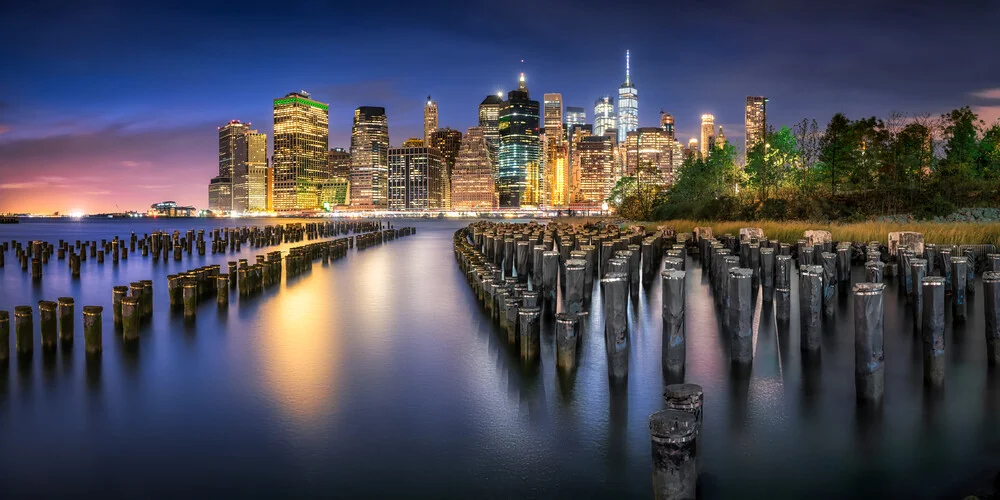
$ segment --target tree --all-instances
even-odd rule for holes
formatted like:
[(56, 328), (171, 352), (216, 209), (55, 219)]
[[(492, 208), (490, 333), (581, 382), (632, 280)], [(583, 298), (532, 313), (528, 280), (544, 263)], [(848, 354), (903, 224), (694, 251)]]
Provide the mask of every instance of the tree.
[(852, 155), (853, 148), (850, 125), (850, 120), (840, 112), (832, 117), (820, 142), (820, 157), (821, 167), (828, 173), (832, 196), (836, 196), (836, 188), (841, 182), (846, 165)]
[(943, 133), (945, 141), (944, 156), (936, 173), (940, 192), (950, 199), (955, 200), (971, 188), (975, 173), (976, 162), (979, 151), (978, 135), (980, 123), (977, 115), (967, 106), (942, 115)]
[(796, 181), (801, 192), (810, 189), (809, 175), (813, 170), (819, 160), (822, 135), (819, 131), (817, 121), (813, 119), (804, 119), (794, 126), (793, 134), (798, 154), (795, 167), (798, 173)]

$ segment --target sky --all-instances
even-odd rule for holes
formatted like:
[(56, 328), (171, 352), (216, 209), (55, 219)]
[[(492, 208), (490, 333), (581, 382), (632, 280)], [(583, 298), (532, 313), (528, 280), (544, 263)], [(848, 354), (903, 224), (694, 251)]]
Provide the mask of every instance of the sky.
[(440, 125), (463, 130), (477, 123), (477, 106), (487, 94), (514, 89), (522, 71), (533, 99), (547, 92), (562, 92), (565, 105), (586, 107), (589, 122), (598, 96), (615, 93), (624, 79), (625, 49), (632, 53), (632, 80), (638, 91), (640, 126), (656, 126), (661, 108), (674, 115), (680, 140), (696, 136), (701, 114), (712, 113), (730, 141), (742, 145), (745, 96), (767, 95), (769, 126), (789, 125), (813, 117), (823, 126), (836, 111), (855, 119), (898, 112), (939, 114), (968, 104), (990, 123), (1000, 118), (1000, 2), (989, 0), (924, 1), (842, 0), (835, 2), (777, 0), (639, 3), (580, 0), (538, 0), (530, 2), (342, 2), (142, 2), (41, 0), (36, 2), (3, 2), (0, 12), (0, 212), (97, 212), (144, 209), (164, 199), (202, 208), (207, 206), (207, 184), (218, 171), (218, 127), (235, 118), (250, 123), (271, 138), (272, 99), (303, 89), (330, 106), (330, 147), (348, 147), (353, 109), (364, 104), (386, 107), (391, 145), (422, 134), (422, 106), (429, 94), (440, 106)]

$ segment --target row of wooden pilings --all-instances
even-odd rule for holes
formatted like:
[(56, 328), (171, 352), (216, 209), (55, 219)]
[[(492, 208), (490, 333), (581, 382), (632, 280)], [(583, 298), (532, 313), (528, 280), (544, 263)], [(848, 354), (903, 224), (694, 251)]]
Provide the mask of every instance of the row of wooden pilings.
[(34, 240), (23, 243), (16, 240), (4, 241), (0, 247), (0, 268), (5, 267), (5, 254), (12, 248), (22, 271), (30, 271), (33, 281), (38, 282), (43, 279), (43, 268), (53, 255), (59, 260), (67, 260), (73, 278), (80, 278), (81, 264), (89, 258), (102, 265), (108, 257), (114, 265), (137, 253), (146, 258), (152, 255), (153, 260), (167, 260), (172, 256), (175, 261), (182, 261), (186, 253), (189, 257), (196, 250), (199, 256), (206, 255), (207, 241), (211, 241), (212, 254), (221, 253), (241, 251), (241, 245), (247, 244), (254, 248), (313, 239), (327, 238), (342, 234), (379, 232), (392, 225), (378, 221), (328, 221), (312, 223), (295, 223), (261, 226), (252, 226), (214, 229), (209, 232), (210, 240), (206, 240), (205, 230), (188, 230), (183, 236), (179, 231), (146, 233), (140, 238), (133, 231), (127, 241), (118, 238), (70, 242), (60, 239), (57, 246), (45, 241)]
[[(251, 264), (245, 259), (228, 262), (226, 273), (222, 272), (221, 265), (205, 266), (182, 273), (169, 275), (166, 279), (171, 310), (183, 311), (185, 318), (194, 318), (200, 302), (215, 296), (219, 307), (228, 307), (230, 290), (235, 287), (241, 296), (248, 296), (280, 283), (283, 267), (288, 278), (293, 278), (311, 270), (315, 260), (324, 263), (345, 257), (349, 249), (359, 245), (367, 247), (384, 243), (415, 233), (415, 228), (406, 227), (361, 234), (294, 247), (284, 256), (284, 266), (281, 251), (256, 256), (256, 263)], [(125, 341), (138, 341), (140, 328), (153, 317), (153, 280), (143, 280), (112, 288), (113, 325)], [(74, 336), (74, 298), (62, 297), (56, 302), (43, 300), (38, 303), (41, 343), (43, 349), (55, 349), (59, 338), (64, 348), (71, 348)], [(15, 306), (14, 311), (15, 349), (20, 356), (31, 356), (34, 344), (34, 312), (31, 306)], [(94, 355), (101, 352), (103, 343), (102, 306), (84, 306), (82, 312), (87, 355)], [(10, 317), (8, 311), (0, 310), (0, 361), (6, 361), (10, 355)]]
[[(540, 316), (544, 310), (555, 312), (556, 287), (563, 289), (562, 309), (555, 317), (556, 367), (563, 372), (575, 369), (577, 345), (587, 333), (590, 300), (595, 279), (599, 277), (603, 292), (605, 326), (604, 331), (609, 378), (619, 382), (628, 376), (628, 334), (626, 311), (629, 300), (637, 296), (640, 285), (648, 286), (664, 254), (671, 269), (664, 271), (664, 291), (683, 295), (684, 249), (669, 244), (660, 230), (648, 236), (635, 228), (623, 232), (615, 226), (574, 226), (503, 225), (475, 223), (456, 232), (454, 242), (456, 258), (483, 307), (501, 327), (509, 344), (517, 346), (523, 363), (538, 363), (540, 348)], [(696, 384), (671, 384), (666, 387), (664, 398), (666, 408), (650, 416), (654, 493), (657, 498), (695, 498), (697, 483), (697, 451), (702, 419), (703, 390)], [(683, 303), (681, 299), (679, 311), (674, 300), (664, 302), (664, 367), (675, 360), (683, 367)], [(680, 343), (667, 341), (668, 331), (676, 335)], [(667, 279), (668, 272), (674, 278), (679, 272), (680, 280)], [(533, 242), (530, 258), (527, 248)]]

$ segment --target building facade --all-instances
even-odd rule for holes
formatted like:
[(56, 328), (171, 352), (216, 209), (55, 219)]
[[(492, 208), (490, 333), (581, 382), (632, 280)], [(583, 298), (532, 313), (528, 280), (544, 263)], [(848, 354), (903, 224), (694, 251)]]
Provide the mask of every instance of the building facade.
[(709, 114), (703, 114), (701, 118), (701, 127), (700, 152), (703, 157), (707, 157), (710, 150), (714, 148), (715, 142), (714, 115)]
[(618, 90), (618, 141), (620, 144), (625, 142), (628, 132), (635, 131), (638, 127), (638, 99), (637, 90), (630, 80), (630, 53), (626, 50), (626, 78)]
[(266, 134), (253, 130), (248, 130), (238, 142), (240, 160), (234, 166), (234, 171), (232, 181), (232, 211), (239, 213), (266, 211), (267, 168), (267, 141)]
[(583, 208), (599, 209), (610, 194), (613, 183), (612, 177), (614, 169), (614, 144), (611, 137), (603, 136), (585, 136), (580, 138), (577, 148), (580, 166), (580, 182), (578, 190), (577, 204)]
[(614, 105), (614, 99), (610, 96), (604, 96), (599, 98), (595, 101), (593, 131), (594, 135), (601, 136), (605, 134), (606, 130), (617, 128), (617, 122)]
[(383, 107), (363, 106), (356, 109), (353, 121), (350, 152), (351, 156), (350, 189), (351, 205), (364, 208), (377, 208), (386, 206), (388, 193), (387, 188), (389, 138), (386, 113)]
[(208, 191), (209, 204), (209, 210), (216, 212), (226, 212), (230, 211), (232, 202), (232, 186), (231, 179), (217, 176), (210, 180)]
[(661, 127), (641, 127), (635, 131), (628, 133), (625, 144), (626, 158), (625, 175), (635, 176), (640, 167), (656, 170), (656, 177), (663, 182), (674, 177), (672, 158), (673, 140)]
[(582, 125), (587, 124), (585, 108), (580, 107), (565, 106), (565, 116), (564, 120), (565, 128), (568, 132), (574, 125)]
[(538, 206), (541, 183), (540, 161), (541, 149), (539, 134), (539, 102), (530, 100), (523, 73), (519, 81), (518, 89), (510, 91), (500, 110), (498, 121), (499, 141), (497, 183), (500, 208), (518, 208), (524, 206)]
[(351, 167), (351, 153), (343, 148), (331, 148), (328, 153), (328, 167), (327, 172), (329, 178), (338, 178), (349, 179)]
[(301, 210), (311, 210), (319, 207), (318, 184), (326, 178), (329, 135), (329, 105), (313, 100), (305, 91), (291, 93), (273, 101), (274, 132), (274, 150), (272, 159), (273, 177), (273, 208), (278, 211)]
[(423, 146), (413, 147), (392, 148), (388, 150), (389, 163), (388, 174), (388, 210), (442, 210), (442, 175), (444, 161), (442, 155), (436, 148)]
[(462, 132), (447, 127), (446, 128), (437, 130), (431, 134), (431, 139), (428, 146), (435, 148), (440, 152), (444, 161), (444, 167), (441, 173), (442, 177), (441, 181), (442, 185), (442, 209), (447, 210), (451, 208), (452, 189), (451, 188), (451, 178), (456, 160), (462, 143)]
[(495, 180), (498, 174), (499, 133), (498, 128), (500, 110), (503, 104), (502, 93), (488, 95), (480, 104), (478, 110), (478, 126), (481, 128), (488, 146), (492, 172)]
[(427, 96), (427, 101), (424, 107), (424, 135), (423, 139), (426, 144), (430, 144), (431, 136), (434, 132), (438, 130), (438, 108), (437, 103), (431, 100), (431, 96)]
[(568, 133), (568, 160), (570, 175), (569, 187), (571, 204), (579, 203), (580, 199), (579, 189), (581, 181), (581, 177), (579, 148), (579, 144), (583, 137), (588, 137), (593, 135), (593, 127), (589, 124), (575, 125), (569, 128)]
[(463, 140), (453, 168), (451, 179), (451, 209), (458, 211), (485, 211), (494, 210), (498, 204), (490, 158), (489, 148), (484, 131), (481, 127), (471, 127)]
[(672, 139), (676, 139), (675, 134), (675, 125), (674, 118), (672, 115), (661, 110), (660, 113), (660, 128), (664, 130), (668, 135)]
[(757, 144), (765, 140), (766, 132), (766, 106), (768, 98), (761, 96), (746, 96), (745, 124), (745, 151), (748, 152)]

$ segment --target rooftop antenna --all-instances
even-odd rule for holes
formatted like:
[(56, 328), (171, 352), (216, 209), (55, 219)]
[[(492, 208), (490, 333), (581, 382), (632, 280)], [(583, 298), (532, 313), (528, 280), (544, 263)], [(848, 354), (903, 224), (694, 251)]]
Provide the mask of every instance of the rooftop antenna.
[(630, 52), (627, 48), (626, 53), (626, 79), (625, 81), (626, 85), (630, 84)]

